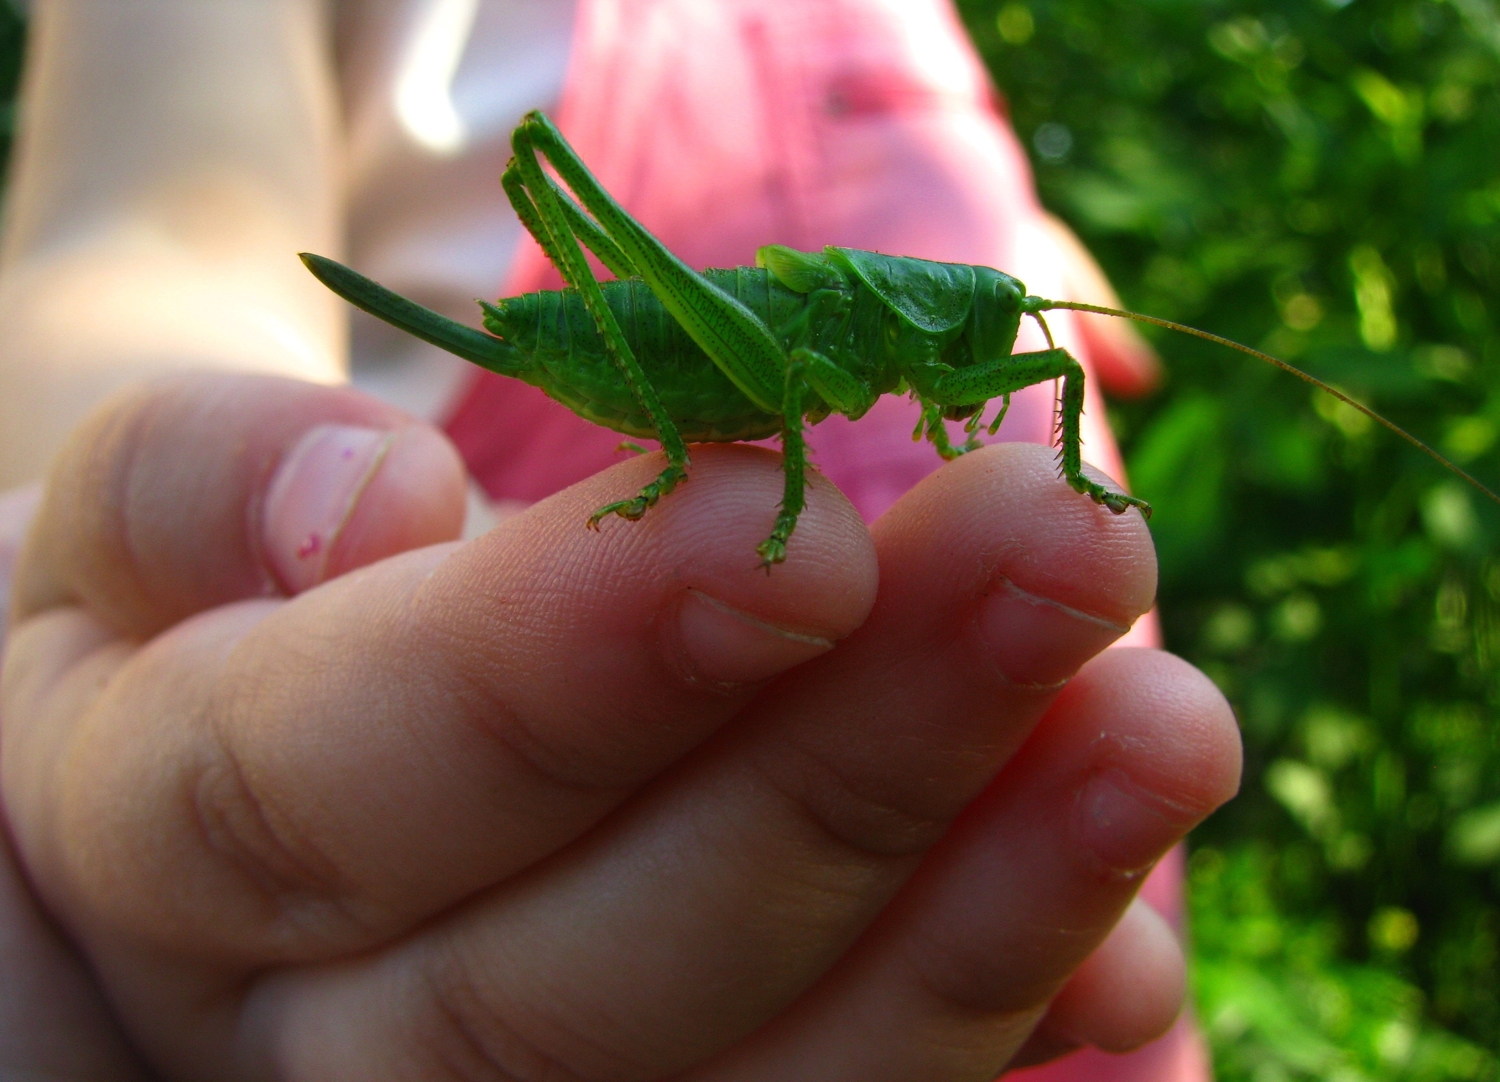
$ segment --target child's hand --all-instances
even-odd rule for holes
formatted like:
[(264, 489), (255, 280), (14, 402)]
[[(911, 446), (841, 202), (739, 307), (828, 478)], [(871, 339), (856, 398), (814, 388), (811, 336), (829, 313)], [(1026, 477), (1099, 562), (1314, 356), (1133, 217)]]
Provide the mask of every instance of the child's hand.
[[(1181, 958), (1160, 920), (1138, 905), (1110, 936), (1147, 866), (1236, 788), (1239, 745), (1229, 710), (1207, 679), (1164, 653), (1102, 650), (1151, 605), (1156, 575), (1148, 533), (1137, 515), (1113, 516), (1059, 483), (1048, 449), (1013, 443), (962, 458), (923, 483), (868, 533), (834, 488), (816, 478), (787, 562), (765, 576), (754, 557), (781, 490), (776, 457), (753, 447), (695, 448), (691, 480), (639, 522), (582, 527), (592, 509), (638, 487), (658, 466), (652, 456), (621, 464), (459, 547), (462, 471), (438, 435), (353, 392), (250, 377), (199, 377), (158, 384), (97, 414), (62, 453), (18, 569), (3, 686), (3, 795), (20, 863), (46, 912), (88, 962), (111, 1014), (156, 1075), (173, 1079), (472, 1080), (988, 1080), (1009, 1063), (1084, 1042), (1125, 1049), (1165, 1029), (1181, 999)], [(44, 1001), (5, 1005), (0, 1062), (43, 1073), (24, 1041), (26, 1027), (85, 1026), (109, 1049), (108, 1019), (82, 1008), (60, 1020)], [(93, 1077), (127, 1078), (124, 1058), (105, 1055)], [(67, 967), (65, 955), (41, 953), (34, 965)]]

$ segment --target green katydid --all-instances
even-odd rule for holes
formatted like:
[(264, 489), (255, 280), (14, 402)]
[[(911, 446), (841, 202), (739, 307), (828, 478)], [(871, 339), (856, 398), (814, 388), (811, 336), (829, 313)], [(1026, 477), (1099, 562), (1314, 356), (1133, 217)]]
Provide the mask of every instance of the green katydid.
[[(988, 430), (996, 433), (1014, 391), (1060, 378), (1060, 473), (1075, 490), (1119, 514), (1134, 506), (1149, 516), (1148, 503), (1090, 480), (1081, 470), (1080, 428), (1085, 376), (1076, 358), (1054, 344), (1042, 313), (1065, 308), (1128, 318), (1208, 339), (1271, 363), (1333, 395), (1402, 437), (1499, 503), (1500, 497), (1426, 445), (1347, 395), (1274, 357), (1197, 329), (1131, 312), (1028, 295), (1019, 280), (989, 267), (941, 263), (835, 247), (811, 254), (772, 244), (757, 252), (757, 266), (694, 272), (616, 203), (543, 114), (533, 111), (516, 128), (502, 185), (520, 219), (570, 288), (481, 303), (486, 334), (436, 314), (321, 256), (303, 254), (304, 263), (328, 288), (380, 319), (487, 369), (531, 383), (585, 418), (628, 435), (659, 440), (667, 467), (635, 496), (598, 509), (588, 521), (593, 528), (609, 514), (636, 520), (688, 476), (688, 442), (752, 440), (780, 434), (784, 450), (784, 494), (773, 529), (757, 551), (765, 568), (782, 561), (804, 503), (806, 454), (802, 427), (836, 412), (857, 420), (885, 393), (911, 393), (922, 407), (915, 439), (925, 436), (945, 460), (975, 449), (985, 407), (997, 397), (1002, 403)], [(1050, 349), (1012, 355), (1021, 318), (1037, 320)], [(579, 242), (617, 277), (602, 284), (595, 278)], [(966, 443), (952, 445), (943, 421), (965, 419)], [(578, 202), (543, 171), (545, 157)]]

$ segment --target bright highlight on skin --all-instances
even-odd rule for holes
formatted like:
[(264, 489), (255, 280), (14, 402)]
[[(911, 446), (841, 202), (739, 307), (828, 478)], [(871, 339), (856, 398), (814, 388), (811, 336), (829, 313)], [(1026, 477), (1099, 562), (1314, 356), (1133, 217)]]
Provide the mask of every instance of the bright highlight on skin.
[(395, 82), (395, 110), (402, 127), (417, 143), (437, 154), (451, 156), (464, 149), (469, 133), (451, 98), (451, 84), (470, 37), (478, 7), (478, 0), (432, 0), (419, 20)]

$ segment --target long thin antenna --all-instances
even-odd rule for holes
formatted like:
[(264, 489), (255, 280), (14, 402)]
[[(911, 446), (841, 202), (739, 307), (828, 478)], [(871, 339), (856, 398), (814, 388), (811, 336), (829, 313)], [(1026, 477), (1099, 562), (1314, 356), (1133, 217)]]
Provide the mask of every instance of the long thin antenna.
[(1249, 355), (1274, 366), (1318, 388), (1363, 414), (1421, 451), (1500, 505), (1500, 495), (1416, 437), (1345, 393), (1298, 368), (1273, 356), (1226, 338), (1185, 325), (1148, 315), (1079, 302), (1046, 300), (1038, 299), (1037, 310), (1067, 309), (1119, 317), (1154, 325), (1209, 341)]

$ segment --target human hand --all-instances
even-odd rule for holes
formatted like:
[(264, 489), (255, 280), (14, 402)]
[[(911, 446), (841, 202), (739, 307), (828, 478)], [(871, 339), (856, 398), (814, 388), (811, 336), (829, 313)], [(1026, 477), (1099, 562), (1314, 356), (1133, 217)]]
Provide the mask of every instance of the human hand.
[[(30, 893), (5, 832), (0, 831), (0, 973), (0, 1077), (22, 1079), (95, 1079), (122, 1082), (143, 1078), (84, 965), (53, 928)], [(5, 615), (15, 557), (40, 500), (41, 486), (36, 484), (0, 494), (0, 651), (3, 655)]]
[[(1095, 656), (1152, 602), (1155, 563), (1139, 516), (1112, 516), (1058, 483), (1047, 449), (1003, 444), (944, 467), (868, 532), (833, 487), (815, 478), (789, 561), (764, 577), (752, 556), (781, 486), (775, 457), (750, 447), (697, 448), (691, 481), (640, 522), (583, 531), (586, 514), (655, 470), (653, 456), (624, 463), (458, 547), (462, 471), (439, 436), (352, 392), (249, 377), (199, 377), (157, 385), (96, 415), (61, 456), (17, 575), (13, 629), (1, 689), (5, 813), (27, 875), (50, 918), (86, 960), (110, 1013), (158, 1076), (187, 1079), (841, 1079), (989, 1079), (1008, 1063), (1079, 1043), (1129, 1048), (1169, 1025), (1182, 990), (1176, 942), (1149, 910), (1127, 907), (1146, 867), (1235, 788), (1239, 745), (1227, 707), (1205, 678), (1166, 654), (1128, 649)], [(130, 1078), (125, 1059), (92, 1077)]]

